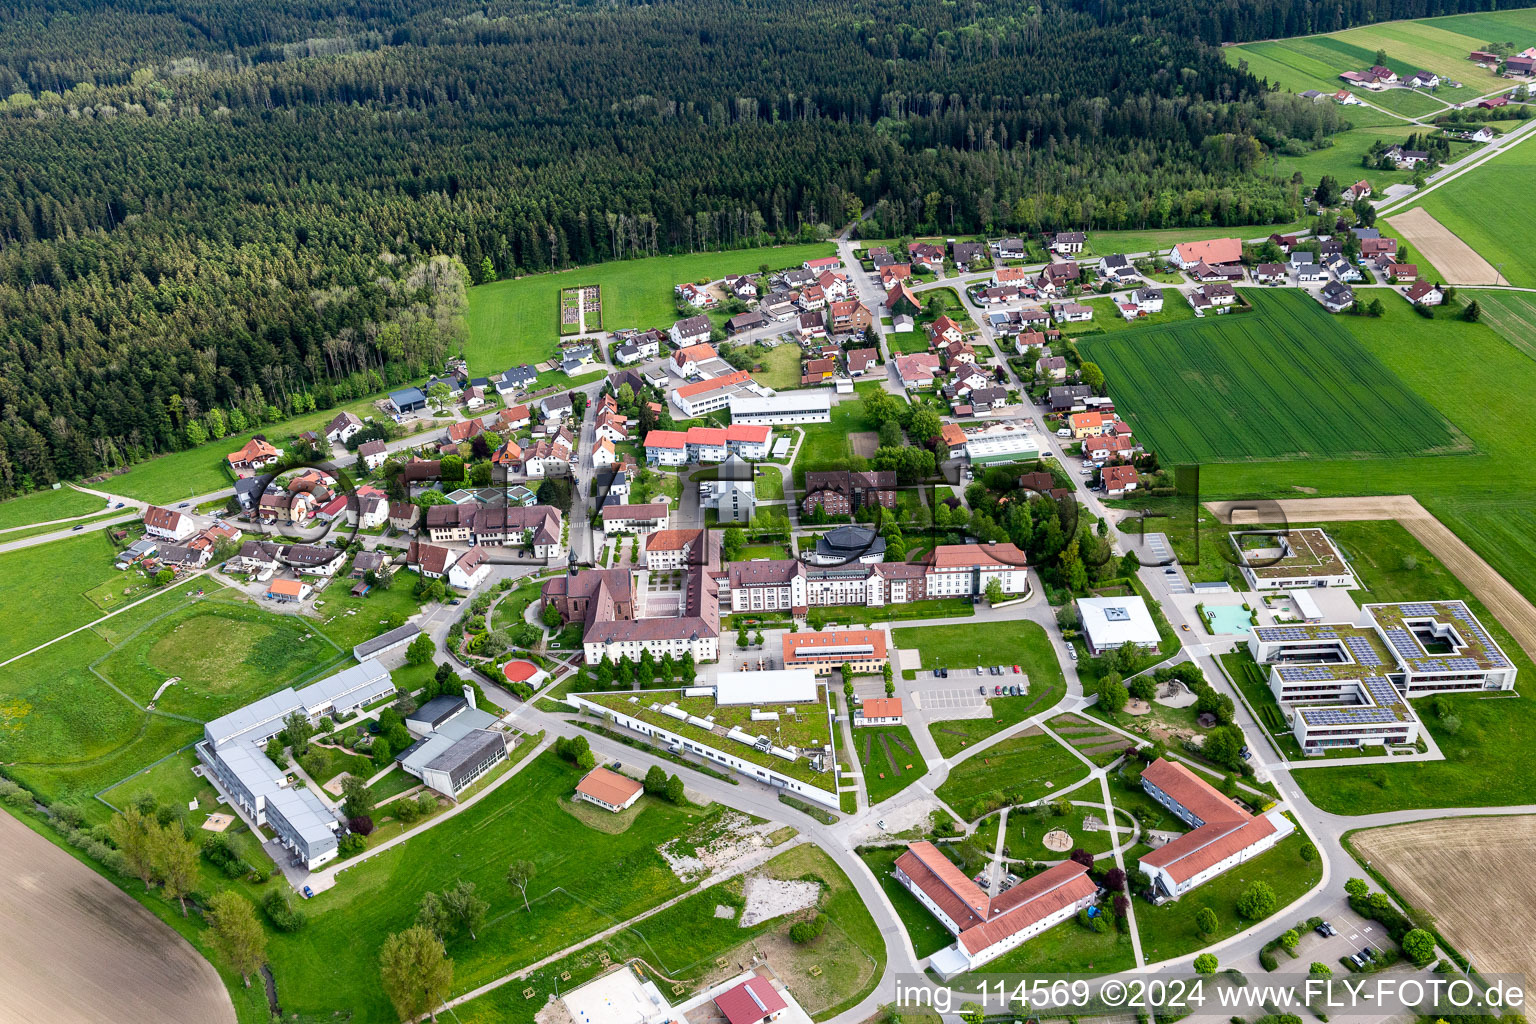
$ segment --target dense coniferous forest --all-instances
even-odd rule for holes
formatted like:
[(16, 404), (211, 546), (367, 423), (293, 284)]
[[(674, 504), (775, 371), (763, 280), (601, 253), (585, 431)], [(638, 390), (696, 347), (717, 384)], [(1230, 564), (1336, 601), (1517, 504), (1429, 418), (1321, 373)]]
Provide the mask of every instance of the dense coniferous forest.
[(1492, 7), (1490, 0), (1318, 2), (1314, 0), (1079, 0), (1040, 4), (970, 0), (677, 0), (650, 3), (214, 2), (0, 2), (0, 497), (368, 393), (435, 367), (462, 343), (464, 288), (483, 279), (639, 255), (766, 244), (821, 235), (867, 208), (880, 233), (1234, 225), (1290, 219), (1299, 213), (1299, 186), (1266, 173), (1263, 147), (1319, 139), (1340, 128), (1339, 110), (1282, 97), (1225, 62), (1215, 44)]

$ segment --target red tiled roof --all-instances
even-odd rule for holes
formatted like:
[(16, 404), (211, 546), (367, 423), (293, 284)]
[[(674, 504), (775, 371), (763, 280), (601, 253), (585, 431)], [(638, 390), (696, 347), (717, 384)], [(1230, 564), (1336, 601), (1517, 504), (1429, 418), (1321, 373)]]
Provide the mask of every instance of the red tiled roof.
[(1003, 566), (1013, 568), (1024, 568), (1027, 563), (1026, 555), (1013, 543), (984, 544), (938, 545), (928, 559), (936, 569), (949, 569), (966, 568), (978, 565)]
[(596, 799), (613, 806), (621, 806), (644, 788), (639, 782), (601, 767), (595, 768), (578, 783), (576, 792)]
[(992, 900), (989, 909), (993, 915), (990, 920), (962, 931), (958, 937), (959, 944), (970, 953), (975, 954), (1079, 901), (1093, 896), (1097, 888), (1087, 874), (1088, 868), (1068, 859), (1024, 881)]
[(714, 1000), (715, 1004), (730, 1024), (758, 1024), (769, 1016), (787, 1008), (787, 1003), (768, 979), (758, 976), (750, 979), (740, 985), (723, 993)]
[(863, 718), (873, 718), (902, 717), (903, 713), (902, 700), (898, 698), (871, 698), (863, 701), (861, 707)]
[(1224, 238), (1204, 241), (1182, 243), (1175, 248), (1183, 262), (1194, 262), (1201, 261), (1211, 264), (1235, 263), (1240, 261), (1242, 253), (1242, 242), (1236, 238)]
[(788, 667), (804, 658), (812, 657), (817, 651), (869, 644), (873, 653), (857, 655), (861, 658), (883, 658), (887, 656), (886, 636), (884, 630), (836, 630), (823, 632), (797, 633), (785, 633), (782, 637), (782, 652), (784, 664)]
[(771, 434), (771, 427), (766, 425), (733, 424), (725, 428), (726, 440), (730, 442), (764, 443)]
[(1160, 758), (1143, 770), (1143, 777), (1204, 823), (1192, 831), (1140, 858), (1141, 862), (1164, 869), (1176, 882), (1182, 882), (1273, 834), (1277, 829), (1267, 816), (1254, 817), (1183, 765)]
[(652, 447), (674, 449), (681, 449), (686, 447), (687, 439), (687, 433), (679, 431), (669, 431), (652, 429), (645, 437), (644, 446), (648, 448)]
[(727, 387), (739, 385), (752, 380), (750, 374), (746, 371), (737, 370), (719, 377), (713, 378), (682, 386), (675, 390), (675, 394), (683, 398), (690, 398), (696, 395), (723, 389)]
[(727, 428), (690, 427), (686, 435), (686, 439), (689, 444), (721, 447), (725, 445), (728, 439), (728, 433)]

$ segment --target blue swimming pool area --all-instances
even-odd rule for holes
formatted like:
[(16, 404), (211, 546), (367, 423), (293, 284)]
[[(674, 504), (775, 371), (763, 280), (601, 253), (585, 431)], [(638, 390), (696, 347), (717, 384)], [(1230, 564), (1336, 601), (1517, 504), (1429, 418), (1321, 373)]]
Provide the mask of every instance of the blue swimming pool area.
[(1204, 609), (1212, 634), (1248, 634), (1252, 625), (1252, 614), (1240, 605), (1226, 605), (1224, 606), (1206, 606)]

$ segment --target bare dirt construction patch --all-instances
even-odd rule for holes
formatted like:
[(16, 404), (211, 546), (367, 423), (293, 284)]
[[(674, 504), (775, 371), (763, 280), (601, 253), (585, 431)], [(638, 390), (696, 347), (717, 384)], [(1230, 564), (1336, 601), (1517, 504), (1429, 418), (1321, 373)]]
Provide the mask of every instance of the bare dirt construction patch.
[(11, 883), (0, 888), (0, 919), (7, 923), (0, 935), (0, 978), (6, 978), (3, 1019), (91, 1024), (108, 1020), (125, 1024), (236, 1022), (233, 1006), (218, 973), (186, 941), (115, 886), (7, 814), (0, 814), (0, 871)]
[(851, 446), (855, 455), (867, 458), (873, 456), (878, 446), (878, 434), (874, 432), (854, 432), (849, 435)]
[(815, 905), (820, 893), (820, 886), (814, 882), (794, 880), (781, 880), (760, 876), (753, 876), (746, 881), (744, 893), (745, 906), (739, 921), (740, 927), (747, 927)]
[(767, 822), (754, 825), (748, 817), (738, 812), (728, 812), (712, 823), (702, 825), (689, 833), (663, 844), (658, 850), (678, 878), (690, 883), (702, 877), (727, 869), (740, 858), (759, 853), (770, 846), (768, 838), (778, 826)]
[(1442, 934), (1483, 973), (1536, 972), (1536, 842), (1536, 816), (1451, 818), (1365, 830), (1354, 835), (1353, 844), (1411, 905), (1432, 915)]
[(1421, 207), (1391, 217), (1388, 223), (1399, 231), (1407, 241), (1414, 245), (1445, 278), (1445, 283), (1462, 285), (1493, 284), (1497, 282), (1497, 271), (1489, 262)]
[(1222, 523), (1238, 525), (1276, 519), (1271, 512), (1276, 505), (1287, 523), (1395, 519), (1446, 566), (1500, 622), (1528, 655), (1536, 658), (1536, 608), (1472, 549), (1410, 495), (1353, 498), (1289, 499), (1262, 503), (1256, 515), (1246, 502), (1209, 502), (1205, 505)]

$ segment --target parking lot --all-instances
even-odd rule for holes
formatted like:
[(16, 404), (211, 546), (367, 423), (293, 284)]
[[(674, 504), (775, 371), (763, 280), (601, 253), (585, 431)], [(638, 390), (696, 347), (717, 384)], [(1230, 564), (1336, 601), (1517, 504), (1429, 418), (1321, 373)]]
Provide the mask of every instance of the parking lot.
[(925, 712), (933, 714), (937, 718), (981, 718), (990, 717), (990, 710), (985, 698), (978, 691), (978, 684), (962, 688), (953, 687), (938, 689), (924, 689), (915, 693), (918, 705)]
[(1325, 938), (1310, 928), (1303, 932), (1296, 950), (1298, 969), (1306, 963), (1315, 961), (1327, 964), (1341, 975), (1348, 971), (1338, 960), (1368, 947), (1374, 950), (1392, 949), (1393, 944), (1382, 926), (1376, 922), (1362, 919), (1349, 908), (1346, 900), (1341, 899), (1320, 916), (1335, 929), (1336, 935)]

